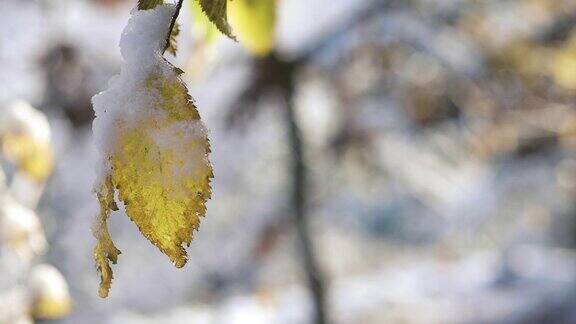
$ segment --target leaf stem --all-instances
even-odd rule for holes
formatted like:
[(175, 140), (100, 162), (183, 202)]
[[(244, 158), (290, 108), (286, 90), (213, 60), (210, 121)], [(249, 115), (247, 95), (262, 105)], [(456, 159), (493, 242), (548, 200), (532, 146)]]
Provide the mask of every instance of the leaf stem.
[(171, 21), (170, 26), (167, 33), (165, 46), (163, 52), (164, 53), (167, 49), (169, 47), (171, 34), (175, 24), (180, 12), (183, 2), (183, 0), (179, 0), (177, 4), (176, 5), (176, 9)]

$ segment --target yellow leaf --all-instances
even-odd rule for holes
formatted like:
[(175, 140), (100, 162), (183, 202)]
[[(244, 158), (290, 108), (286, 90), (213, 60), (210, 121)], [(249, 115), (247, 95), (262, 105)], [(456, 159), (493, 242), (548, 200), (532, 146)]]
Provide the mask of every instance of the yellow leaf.
[(233, 29), (239, 40), (247, 49), (251, 53), (258, 56), (263, 56), (270, 52), (274, 45), (274, 41), (276, 14), (276, 0), (232, 0), (228, 5), (228, 18)]
[(193, 230), (198, 229), (201, 217), (206, 213), (206, 202), (211, 196), (210, 180), (213, 176), (211, 164), (208, 159), (209, 143), (206, 130), (184, 84), (179, 76), (182, 72), (162, 58), (163, 36), (167, 30), (173, 6), (161, 5), (145, 12), (137, 12), (125, 30), (120, 45), (126, 62), (120, 75), (110, 83), (110, 89), (94, 97), (94, 107), (96, 111), (95, 136), (106, 144), (100, 146), (103, 156), (104, 171), (96, 188), (101, 210), (94, 231), (97, 240), (94, 256), (101, 277), (100, 296), (107, 296), (113, 275), (109, 262), (116, 263), (120, 251), (114, 246), (107, 228), (107, 221), (112, 211), (117, 209), (114, 197), (115, 193), (124, 205), (128, 216), (137, 226), (143, 235), (169, 257), (176, 267), (183, 267), (187, 260), (186, 247), (192, 242)]
[(29, 288), (32, 307), (31, 312), (34, 317), (38, 319), (50, 320), (54, 320), (62, 318), (68, 315), (72, 310), (72, 301), (69, 293), (68, 286), (65, 279), (59, 271), (51, 265), (43, 264), (34, 267), (30, 273)]
[(567, 90), (572, 91), (576, 90), (576, 33), (569, 38), (566, 45), (559, 49), (552, 58), (549, 69), (553, 78), (558, 85)]
[(111, 178), (109, 176), (104, 182), (97, 193), (97, 197), (100, 205), (100, 211), (93, 231), (97, 241), (94, 251), (94, 258), (96, 266), (101, 278), (99, 292), (100, 297), (107, 297), (110, 288), (113, 275), (109, 262), (117, 264), (118, 256), (121, 252), (116, 248), (111, 239), (107, 226), (107, 222), (111, 212), (118, 209), (114, 200), (114, 189), (111, 182)]
[(3, 196), (0, 201), (0, 244), (9, 248), (22, 260), (29, 263), (35, 257), (44, 253), (47, 247), (47, 244), (42, 226), (39, 217), (34, 211), (23, 206), (12, 199)]
[(42, 113), (23, 101), (17, 101), (0, 111), (0, 142), (3, 154), (8, 161), (15, 164), (19, 170), (26, 174), (36, 181), (41, 182), (45, 180), (51, 173), (53, 169), (53, 155), (50, 136), (50, 128), (47, 119)]
[(13, 163), (22, 171), (36, 181), (41, 182), (45, 180), (51, 173), (53, 169), (53, 154), (49, 143), (38, 142), (25, 134), (8, 134), (2, 137), (2, 150), (7, 160)]
[(186, 262), (186, 252), (182, 244), (189, 245), (192, 239), (192, 229), (198, 229), (200, 218), (206, 211), (205, 203), (211, 194), (209, 183), (212, 176), (212, 169), (207, 157), (209, 150), (209, 143), (195, 107), (189, 99), (186, 89), (182, 83), (176, 80), (168, 80), (158, 75), (151, 75), (147, 81), (145, 87), (159, 94), (158, 109), (164, 110), (168, 115), (164, 118), (151, 118), (142, 120), (136, 128), (127, 128), (118, 144), (118, 148), (111, 157), (113, 187), (118, 188), (120, 200), (124, 202), (128, 216), (134, 221), (142, 233), (163, 252), (168, 255), (177, 267), (182, 267)]

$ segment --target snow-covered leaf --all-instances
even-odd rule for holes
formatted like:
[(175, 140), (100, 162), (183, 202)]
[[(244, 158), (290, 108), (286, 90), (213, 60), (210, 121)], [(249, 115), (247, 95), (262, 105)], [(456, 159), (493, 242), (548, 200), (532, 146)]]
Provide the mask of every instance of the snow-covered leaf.
[(125, 62), (119, 75), (111, 80), (108, 89), (93, 98), (95, 112), (94, 133), (100, 151), (102, 168), (95, 188), (101, 208), (94, 230), (97, 241), (94, 256), (101, 278), (100, 296), (107, 296), (113, 274), (109, 262), (116, 262), (120, 251), (114, 246), (107, 228), (107, 221), (112, 211), (117, 209), (114, 197), (116, 191), (119, 199), (124, 203), (127, 215), (138, 227), (142, 234), (170, 258), (176, 267), (181, 267), (188, 261), (185, 247), (191, 243), (193, 234), (206, 210), (205, 202), (211, 197), (210, 179), (214, 176), (208, 159), (209, 147), (207, 132), (180, 76), (179, 70), (162, 58), (164, 39), (176, 6), (160, 5), (153, 9), (135, 12), (128, 23), (121, 40), (121, 51)]

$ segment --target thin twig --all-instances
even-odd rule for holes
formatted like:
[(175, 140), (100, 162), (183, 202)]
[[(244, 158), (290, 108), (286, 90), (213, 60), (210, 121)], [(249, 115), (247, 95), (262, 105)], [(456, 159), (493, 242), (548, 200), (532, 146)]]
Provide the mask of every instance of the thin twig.
[(176, 5), (176, 9), (171, 21), (170, 25), (166, 39), (165, 47), (164, 48), (163, 53), (167, 50), (170, 44), (170, 40), (173, 28), (174, 28), (175, 24), (180, 12), (183, 2), (183, 0), (179, 0), (177, 4)]

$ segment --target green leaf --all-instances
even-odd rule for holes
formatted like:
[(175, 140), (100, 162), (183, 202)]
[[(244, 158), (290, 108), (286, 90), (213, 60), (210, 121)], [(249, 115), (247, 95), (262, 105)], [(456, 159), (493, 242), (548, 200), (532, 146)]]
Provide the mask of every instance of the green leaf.
[(212, 23), (204, 13), (200, 5), (199, 1), (189, 1), (189, 7), (191, 11), (192, 17), (192, 30), (194, 34), (198, 37), (201, 42), (208, 44), (213, 42), (219, 37), (220, 33), (217, 28), (215, 24)]
[(228, 0), (197, 0), (199, 1), (203, 11), (212, 23), (225, 35), (234, 40), (236, 40), (235, 36), (232, 33), (232, 29), (227, 20), (227, 4)]
[(162, 0), (139, 0), (138, 3), (138, 9), (141, 10), (147, 10), (155, 8), (157, 5), (164, 4), (164, 1)]

